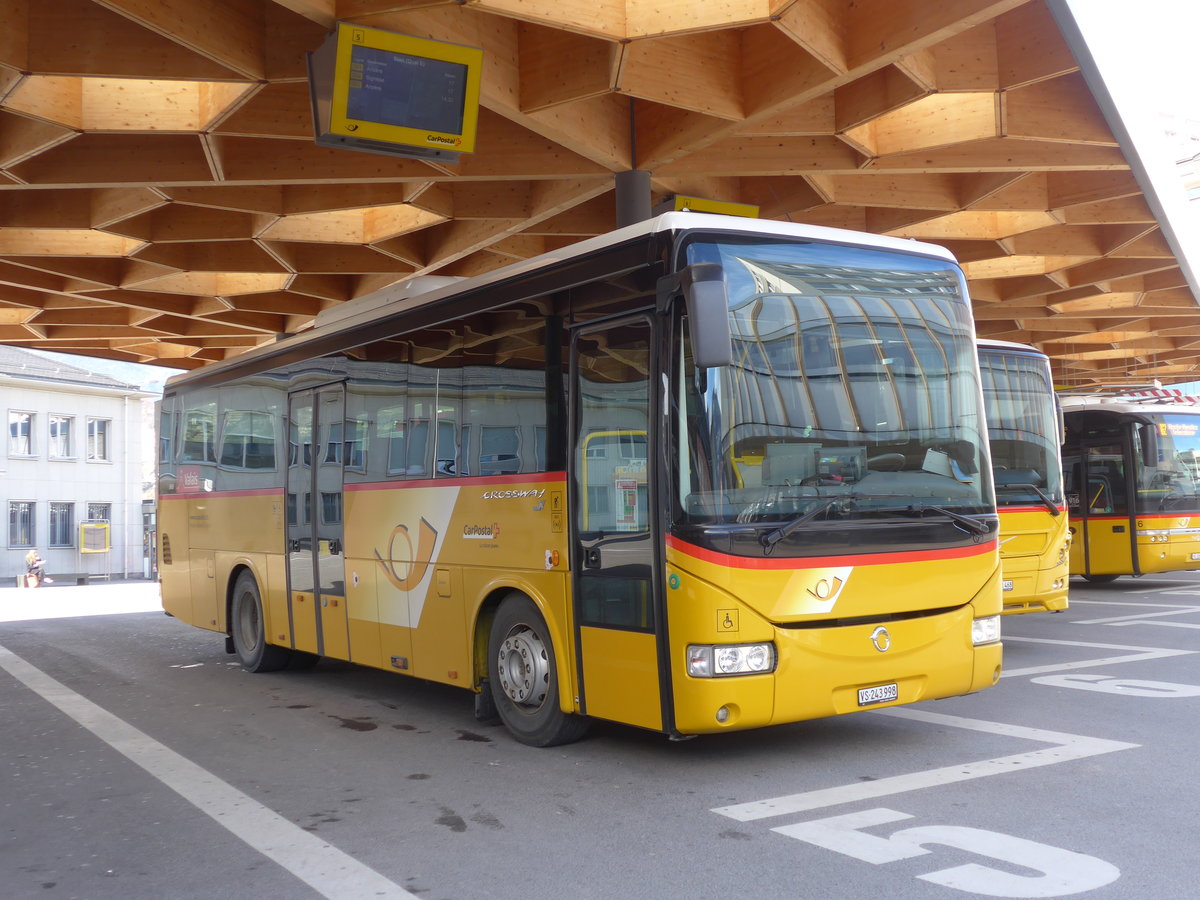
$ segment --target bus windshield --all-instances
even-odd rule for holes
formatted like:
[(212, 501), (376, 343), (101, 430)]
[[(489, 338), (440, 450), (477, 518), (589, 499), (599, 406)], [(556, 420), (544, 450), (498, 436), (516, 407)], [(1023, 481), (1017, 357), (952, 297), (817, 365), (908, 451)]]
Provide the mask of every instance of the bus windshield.
[(1175, 510), (1200, 511), (1200, 415), (1176, 414), (1165, 414), (1155, 417), (1155, 421), (1148, 426), (1157, 429), (1157, 461), (1145, 461), (1139, 469), (1138, 498), (1140, 511), (1151, 513)]
[(992, 501), (978, 379), (972, 324), (959, 269), (947, 261), (897, 252), (812, 243), (759, 242), (695, 242), (688, 246), (688, 262), (718, 262), (724, 271), (734, 352), (732, 366), (696, 371), (684, 352), (681, 362), (677, 445), (680, 505), (685, 521), (692, 525), (759, 524), (768, 529), (823, 529), (834, 519), (913, 518), (928, 514), (956, 517), (990, 511)]
[(997, 503), (1001, 507), (1039, 505), (1049, 502), (1056, 505), (1063, 504), (1059, 450), (1058, 417), (1048, 360), (1043, 356), (994, 348), (981, 348), (979, 356)]

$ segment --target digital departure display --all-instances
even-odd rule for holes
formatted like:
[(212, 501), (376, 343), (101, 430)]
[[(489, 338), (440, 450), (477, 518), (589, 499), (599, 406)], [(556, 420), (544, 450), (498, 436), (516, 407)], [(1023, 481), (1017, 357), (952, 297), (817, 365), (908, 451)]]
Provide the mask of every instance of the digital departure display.
[(346, 111), (346, 118), (429, 131), (456, 134), (462, 131), (469, 68), (463, 64), (400, 53), (362, 45), (354, 45), (351, 50), (350, 77)]

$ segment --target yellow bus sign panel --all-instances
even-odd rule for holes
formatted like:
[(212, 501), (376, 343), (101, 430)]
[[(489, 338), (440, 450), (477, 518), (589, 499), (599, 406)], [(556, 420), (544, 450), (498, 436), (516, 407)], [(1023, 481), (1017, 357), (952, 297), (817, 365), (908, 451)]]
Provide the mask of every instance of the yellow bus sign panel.
[(668, 208), (677, 211), (687, 211), (739, 216), (751, 218), (759, 218), (760, 208), (756, 205), (727, 201), (722, 201), (683, 195), (675, 195), (669, 202)]
[(321, 46), (309, 56), (309, 77), (316, 143), (320, 145), (453, 163), (461, 155), (475, 150), (483, 50), (340, 22)]

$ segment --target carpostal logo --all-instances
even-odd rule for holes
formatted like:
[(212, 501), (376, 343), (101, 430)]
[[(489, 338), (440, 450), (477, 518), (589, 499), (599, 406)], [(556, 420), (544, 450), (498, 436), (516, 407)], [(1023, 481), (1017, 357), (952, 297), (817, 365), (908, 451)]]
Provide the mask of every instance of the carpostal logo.
[(493, 523), (490, 525), (465, 525), (463, 529), (463, 535), (464, 539), (490, 540), (498, 539), (500, 529), (498, 523)]
[(488, 500), (511, 499), (520, 499), (529, 498), (540, 499), (545, 495), (546, 489), (523, 489), (501, 490), (492, 490), (486, 491), (481, 495), (481, 499)]
[(462, 138), (453, 138), (432, 134), (427, 134), (426, 138), (428, 143), (435, 143), (450, 146), (459, 146), (462, 142)]

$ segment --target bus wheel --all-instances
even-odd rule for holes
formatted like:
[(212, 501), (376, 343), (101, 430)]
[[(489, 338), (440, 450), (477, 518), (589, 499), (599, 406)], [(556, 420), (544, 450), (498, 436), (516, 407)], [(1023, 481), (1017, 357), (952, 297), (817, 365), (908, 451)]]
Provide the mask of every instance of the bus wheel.
[(241, 573), (235, 584), (231, 618), (231, 635), (236, 653), (243, 668), (250, 672), (265, 672), (278, 670), (286, 666), (291, 656), (289, 649), (266, 644), (261, 598), (255, 578), (249, 571)]
[(1086, 574), (1082, 576), (1087, 582), (1095, 584), (1101, 584), (1113, 582), (1120, 576), (1116, 574), (1094, 574), (1088, 575)]
[(530, 746), (545, 747), (572, 742), (582, 737), (589, 725), (585, 718), (564, 713), (559, 706), (555, 654), (545, 622), (534, 603), (524, 595), (513, 593), (503, 600), (493, 621), (489, 642), (489, 659), (493, 668), (489, 682), (499, 717), (517, 740)]

